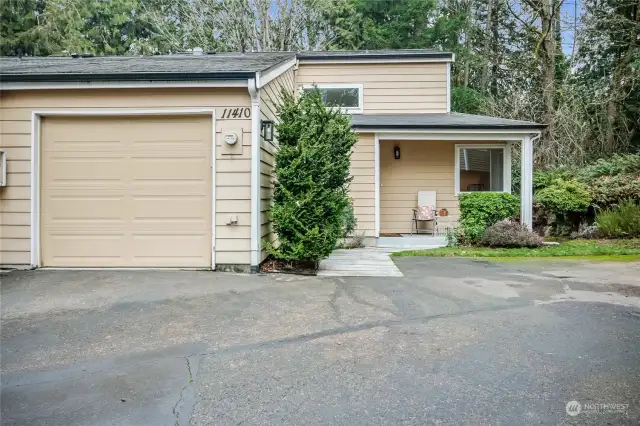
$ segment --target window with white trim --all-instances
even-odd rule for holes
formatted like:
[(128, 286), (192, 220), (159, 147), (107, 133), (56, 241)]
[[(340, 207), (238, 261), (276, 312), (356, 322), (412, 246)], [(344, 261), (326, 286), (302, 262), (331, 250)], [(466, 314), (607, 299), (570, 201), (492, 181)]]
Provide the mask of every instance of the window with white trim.
[(507, 166), (507, 159), (508, 153), (505, 145), (456, 145), (456, 158), (455, 177), (456, 193), (469, 192), (510, 192), (508, 185), (510, 171)]
[(302, 90), (313, 90), (317, 88), (320, 92), (323, 101), (327, 106), (334, 107), (339, 107), (343, 112), (350, 113), (363, 113), (363, 84), (319, 84), (317, 85), (302, 86)]

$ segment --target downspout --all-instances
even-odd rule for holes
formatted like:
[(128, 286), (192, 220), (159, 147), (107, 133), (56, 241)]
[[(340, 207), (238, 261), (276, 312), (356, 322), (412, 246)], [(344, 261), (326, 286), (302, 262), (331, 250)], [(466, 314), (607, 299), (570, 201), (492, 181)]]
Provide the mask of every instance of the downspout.
[(251, 273), (259, 273), (260, 257), (260, 179), (260, 121), (260, 104), (259, 75), (257, 72), (256, 77), (248, 80), (248, 90), (251, 97), (251, 266), (250, 264)]

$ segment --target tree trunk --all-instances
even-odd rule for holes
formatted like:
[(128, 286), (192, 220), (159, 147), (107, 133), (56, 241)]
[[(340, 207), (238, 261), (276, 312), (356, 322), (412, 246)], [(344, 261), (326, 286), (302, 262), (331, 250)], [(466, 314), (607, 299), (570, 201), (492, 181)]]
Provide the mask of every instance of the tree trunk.
[(558, 11), (556, 7), (557, 0), (542, 0), (540, 14), (541, 19), (542, 39), (541, 48), (542, 46), (542, 84), (544, 108), (544, 122), (547, 126), (542, 134), (544, 140), (548, 142), (552, 139), (554, 133), (553, 124), (555, 113), (555, 79), (556, 51), (555, 28), (555, 23)]
[(493, 15), (493, 6), (494, 0), (487, 0), (487, 11), (485, 35), (483, 51), (483, 55), (484, 63), (482, 70), (480, 87), (483, 92), (486, 92), (488, 87), (489, 74), (490, 58), (490, 50), (492, 43), (494, 22)]
[(472, 13), (472, 0), (467, 0), (466, 11), (466, 15), (467, 19), (465, 31), (465, 48), (467, 57), (465, 61), (464, 68), (464, 81), (463, 83), (464, 87), (468, 87), (469, 83), (470, 65), (469, 59), (471, 47), (471, 41)]
[(638, 0), (635, 9), (635, 17), (632, 18), (636, 25), (632, 25), (629, 32), (628, 41), (628, 46), (624, 54), (617, 64), (613, 73), (611, 81), (611, 86), (607, 103), (607, 116), (605, 148), (608, 153), (613, 153), (616, 148), (616, 136), (620, 118), (619, 115), (619, 101), (625, 97), (623, 85), (625, 73), (629, 68), (633, 61), (635, 49), (639, 47), (638, 40), (640, 36), (640, 0)]

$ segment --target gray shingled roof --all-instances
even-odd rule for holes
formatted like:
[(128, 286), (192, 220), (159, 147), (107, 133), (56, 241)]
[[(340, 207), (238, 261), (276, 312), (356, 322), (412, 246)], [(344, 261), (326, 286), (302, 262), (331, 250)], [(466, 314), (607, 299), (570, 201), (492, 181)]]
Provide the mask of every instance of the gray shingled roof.
[(443, 52), (437, 49), (395, 49), (393, 50), (368, 50), (346, 51), (304, 51), (297, 54), (298, 59), (303, 60), (337, 60), (360, 59), (384, 59), (421, 58), (444, 59), (453, 59), (453, 53), (449, 52)]
[(358, 130), (377, 129), (496, 129), (544, 129), (545, 125), (527, 121), (513, 120), (486, 116), (457, 113), (436, 113), (432, 114), (381, 114), (353, 115), (351, 120), (353, 128)]
[(184, 54), (157, 56), (118, 56), (96, 57), (25, 57), (21, 58), (9, 57), (0, 57), (0, 79), (6, 82), (45, 81), (129, 80), (242, 79), (251, 78), (253, 74), (267, 69), (294, 57), (304, 60), (333, 60), (370, 59), (375, 60), (420, 58), (443, 59), (452, 59), (454, 54), (434, 49), (407, 49), (399, 50), (326, 51), (322, 52), (283, 52), (219, 53), (196, 56)]
[(273, 52), (269, 53), (252, 53), (246, 54), (230, 53), (205, 54), (201, 56), (185, 55), (150, 56), (119, 56), (97, 57), (25, 57), (21, 58), (9, 57), (0, 58), (0, 77), (3, 81), (54, 80), (101, 79), (120, 79), (143, 80), (174, 79), (240, 79), (249, 78), (257, 72), (263, 71), (286, 60), (296, 57), (294, 52)]

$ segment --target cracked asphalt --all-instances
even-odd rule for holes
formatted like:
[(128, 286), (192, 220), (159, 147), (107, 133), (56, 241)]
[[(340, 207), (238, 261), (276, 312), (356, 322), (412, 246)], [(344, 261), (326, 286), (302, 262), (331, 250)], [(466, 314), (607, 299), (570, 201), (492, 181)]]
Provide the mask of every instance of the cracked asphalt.
[[(468, 259), (396, 258), (405, 278), (327, 278), (284, 275), (242, 275), (187, 271), (15, 271), (1, 276), (1, 425), (309, 425), (324, 424), (351, 425), (428, 424), (451, 425), (635, 425), (640, 424), (640, 264), (539, 261), (496, 263)], [(575, 399), (583, 410), (576, 416), (567, 415), (566, 404)]]

